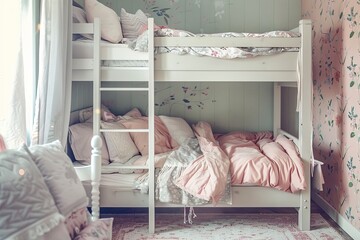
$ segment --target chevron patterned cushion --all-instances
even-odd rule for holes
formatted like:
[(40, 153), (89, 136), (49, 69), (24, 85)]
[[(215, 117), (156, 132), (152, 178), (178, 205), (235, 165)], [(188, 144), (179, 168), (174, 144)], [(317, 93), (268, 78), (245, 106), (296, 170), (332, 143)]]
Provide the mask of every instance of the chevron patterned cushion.
[(135, 39), (140, 35), (146, 30), (147, 30), (147, 16), (140, 9), (134, 14), (133, 14), (126, 12), (126, 10), (122, 8), (120, 14), (120, 19), (123, 33), (123, 37), (128, 39), (131, 40)]
[(65, 218), (58, 212), (53, 199), (43, 179), (41, 174), (35, 164), (27, 154), (19, 151), (12, 150), (8, 150), (0, 153), (0, 233), (1, 239), (41, 239), (50, 234), (53, 229), (57, 229), (58, 238), (48, 238), (51, 239), (70, 239), (68, 234), (62, 222)]
[(71, 161), (64, 151), (60, 141), (57, 140), (51, 143), (40, 145), (31, 146), (29, 149), (29, 153), (42, 175), (48, 188), (54, 199), (56, 205), (60, 213), (66, 217), (68, 217), (73, 211), (87, 206), (88, 202), (87, 196), (82, 184), (76, 174), (75, 170)]

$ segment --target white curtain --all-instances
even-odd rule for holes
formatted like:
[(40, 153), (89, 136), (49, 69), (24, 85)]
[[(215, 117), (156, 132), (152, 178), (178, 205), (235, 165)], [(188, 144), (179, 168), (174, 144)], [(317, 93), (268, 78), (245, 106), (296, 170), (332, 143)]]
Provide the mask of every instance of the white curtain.
[(69, 35), (69, 31), (71, 27), (71, 1), (43, 0), (41, 6), (40, 32), (39, 61), (39, 74), (35, 109), (35, 113), (32, 140), (31, 144), (41, 144), (53, 141), (58, 139), (65, 147), (67, 136), (69, 119), (70, 115), (71, 93), (71, 80), (70, 76), (71, 72), (71, 48)]
[(3, 33), (0, 39), (0, 133), (4, 138), (7, 148), (16, 148), (27, 142), (26, 141), (26, 105), (24, 83), (24, 62), (22, 34), (22, 14), (21, 12), (22, 4), (20, 0), (6, 2), (6, 7), (0, 7), (0, 26)]

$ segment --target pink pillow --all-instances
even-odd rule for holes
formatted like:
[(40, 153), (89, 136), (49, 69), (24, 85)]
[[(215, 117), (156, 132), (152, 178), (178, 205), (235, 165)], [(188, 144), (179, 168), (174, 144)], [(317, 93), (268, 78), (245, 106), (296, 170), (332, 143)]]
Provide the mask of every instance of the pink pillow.
[(138, 108), (134, 108), (128, 112), (124, 115), (123, 114), (123, 118), (127, 119), (132, 118), (138, 118), (142, 116), (141, 113)]
[[(169, 133), (166, 127), (162, 122), (159, 117), (155, 116), (155, 154), (162, 153), (172, 150), (170, 143), (171, 138)], [(148, 133), (130, 133), (131, 136), (138, 149), (142, 155), (148, 155)], [(134, 118), (120, 121), (126, 128), (131, 129), (148, 129), (148, 117), (141, 117), (139, 118)]]
[[(85, 108), (79, 111), (79, 122), (83, 123), (86, 122), (93, 122), (93, 107), (87, 107), (89, 108)], [(113, 121), (117, 121), (121, 119), (121, 117), (118, 117), (113, 114), (109, 109), (109, 108), (103, 105), (101, 105), (101, 120), (108, 122)]]
[[(82, 164), (87, 165), (91, 163), (91, 150), (92, 152), (91, 141), (93, 134), (92, 123), (87, 122), (85, 123), (80, 123), (69, 126), (69, 141), (76, 160)], [(102, 143), (102, 150), (101, 148), (102, 156), (102, 165), (109, 165), (109, 155), (107, 146), (104, 138), (101, 133)]]
[(100, 18), (101, 24), (101, 37), (106, 40), (113, 43), (118, 43), (123, 39), (122, 31), (119, 18), (115, 11), (99, 2), (95, 0), (84, 0), (87, 22), (92, 23), (94, 20), (94, 18)]

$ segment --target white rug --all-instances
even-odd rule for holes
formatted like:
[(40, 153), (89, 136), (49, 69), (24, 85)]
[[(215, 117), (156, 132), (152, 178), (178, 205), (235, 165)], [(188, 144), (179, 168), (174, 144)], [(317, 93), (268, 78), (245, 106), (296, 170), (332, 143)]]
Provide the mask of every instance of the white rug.
[(319, 214), (312, 214), (311, 221), (311, 231), (299, 231), (297, 224), (297, 214), (226, 214), (208, 214), (200, 213), (193, 221), (193, 225), (184, 224), (183, 215), (173, 214), (156, 214), (156, 234), (148, 234), (148, 219), (147, 215), (122, 215), (114, 218), (113, 233), (113, 240), (138, 240), (153, 239), (182, 240), (215, 240), (219, 239), (234, 240), (244, 239), (259, 240), (271, 239), (282, 240), (300, 240), (315, 239), (338, 240), (345, 239)]

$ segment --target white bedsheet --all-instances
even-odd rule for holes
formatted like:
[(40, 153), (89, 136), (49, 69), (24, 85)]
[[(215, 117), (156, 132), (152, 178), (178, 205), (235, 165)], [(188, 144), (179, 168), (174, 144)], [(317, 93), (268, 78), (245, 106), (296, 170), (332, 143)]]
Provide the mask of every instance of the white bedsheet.
[[(131, 191), (134, 190), (134, 184), (137, 178), (143, 174), (102, 174), (101, 177), (100, 184), (101, 188), (105, 187), (106, 188), (110, 188), (113, 190), (127, 190)], [(91, 182), (89, 181), (84, 181), (83, 184), (86, 185), (91, 186)]]

